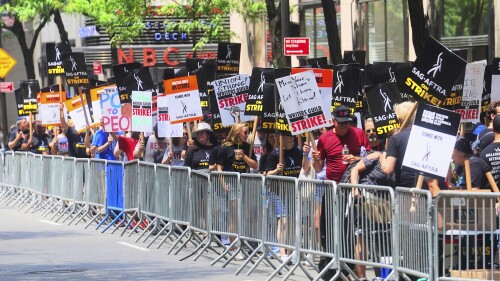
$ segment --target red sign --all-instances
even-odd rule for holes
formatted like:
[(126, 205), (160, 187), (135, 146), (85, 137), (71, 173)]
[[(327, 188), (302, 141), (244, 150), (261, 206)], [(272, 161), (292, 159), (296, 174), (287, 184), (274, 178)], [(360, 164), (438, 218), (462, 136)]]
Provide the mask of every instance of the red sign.
[(10, 92), (14, 91), (14, 83), (12, 82), (0, 82), (0, 86), (1, 90), (0, 91), (3, 92)]
[(309, 56), (310, 54), (310, 38), (308, 37), (285, 37), (284, 40), (284, 55), (287, 56)]
[(95, 75), (103, 74), (102, 73), (102, 64), (99, 62), (93, 62), (93, 70)]

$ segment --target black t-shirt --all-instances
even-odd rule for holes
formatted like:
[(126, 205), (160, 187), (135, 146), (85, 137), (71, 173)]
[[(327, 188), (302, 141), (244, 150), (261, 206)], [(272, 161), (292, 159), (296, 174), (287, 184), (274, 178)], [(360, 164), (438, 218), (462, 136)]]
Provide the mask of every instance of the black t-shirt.
[(263, 172), (267, 171), (266, 166), (267, 166), (267, 162), (269, 154), (270, 153), (265, 153), (267, 154), (262, 154), (260, 157), (259, 161), (258, 165), (259, 164), (258, 170), (259, 172)]
[[(487, 165), (491, 168), (491, 172), (495, 181), (498, 185), (500, 182), (500, 142), (494, 142), (489, 145), (483, 149), (480, 155), (480, 158), (485, 161)], [(471, 171), (473, 166), (471, 162)]]
[[(472, 187), (478, 187), (482, 189), (488, 189), (490, 188), (485, 174), (491, 170), (488, 164), (482, 159), (478, 157), (472, 156), (469, 161), (470, 161), (471, 177), (471, 181)], [(466, 183), (464, 169), (462, 165), (456, 167), (455, 171), (453, 176), (459, 179), (460, 187), (466, 187)]]
[(184, 166), (191, 167), (191, 169), (198, 170), (205, 169), (209, 169), (209, 165), (214, 165), (217, 151), (215, 148), (215, 145), (207, 146), (199, 145), (197, 146), (193, 146), (188, 149), (185, 157)]
[[(31, 152), (37, 154), (42, 154), (45, 152), (49, 152), (49, 146), (48, 135), (44, 134), (43, 135), (33, 134), (32, 139)], [(24, 143), (28, 143), (28, 138), (26, 138), (24, 142)]]
[(84, 144), (85, 134), (85, 133), (78, 134), (78, 133), (74, 128), (68, 127), (66, 134), (68, 140), (69, 146), (69, 155), (73, 157), (80, 158), (86, 158), (90, 157), (86, 154), (86, 149)]
[[(219, 151), (217, 157), (217, 164), (222, 166), (224, 171), (229, 171), (234, 172), (245, 173), (249, 167), (243, 159), (239, 160), (236, 160), (234, 150), (238, 149), (238, 144), (237, 146), (236, 144), (232, 146), (222, 146)], [(244, 154), (248, 156), (250, 149), (250, 145), (245, 142), (239, 146), (239, 148), (243, 150)], [(252, 153), (251, 159), (256, 160), (256, 156)]]
[[(290, 149), (286, 150), (285, 148), (283, 151), (283, 176), (298, 177), (300, 173), (302, 166), (302, 150), (296, 146), (295, 146)], [(279, 150), (274, 149), (272, 153), (269, 154), (266, 169), (267, 171), (274, 170), (279, 162)]]
[(494, 141), (495, 134), (494, 133), (491, 129), (487, 128), (484, 128), (479, 134), (477, 139), (479, 140), (479, 147), (481, 151)]
[(396, 165), (394, 171), (396, 178), (396, 185), (406, 187), (415, 187), (415, 173), (402, 166), (402, 164), (408, 142), (411, 130), (411, 128), (407, 128), (400, 132), (395, 135), (391, 136), (388, 141), (387, 156), (396, 157)]

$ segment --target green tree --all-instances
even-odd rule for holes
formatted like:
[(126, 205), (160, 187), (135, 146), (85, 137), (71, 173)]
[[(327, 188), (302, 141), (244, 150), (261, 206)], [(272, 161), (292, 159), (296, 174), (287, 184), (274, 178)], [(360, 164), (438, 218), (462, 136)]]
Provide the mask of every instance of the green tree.
[(158, 9), (158, 14), (169, 16), (165, 23), (166, 31), (178, 31), (187, 32), (191, 39), (194, 51), (202, 50), (206, 44), (218, 41), (227, 40), (238, 35), (227, 28), (224, 24), (231, 14), (239, 14), (247, 21), (261, 20), (265, 13), (266, 7), (263, 1), (243, 0), (179, 0), (174, 3), (170, 2), (166, 5)]

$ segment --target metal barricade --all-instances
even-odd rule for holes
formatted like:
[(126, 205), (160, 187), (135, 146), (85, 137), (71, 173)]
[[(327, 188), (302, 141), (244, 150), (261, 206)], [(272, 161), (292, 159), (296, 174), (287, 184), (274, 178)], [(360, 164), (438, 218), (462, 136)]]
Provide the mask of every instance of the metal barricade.
[(275, 275), (281, 272), (284, 267), (288, 268), (287, 264), (294, 259), (298, 255), (299, 237), (299, 227), (298, 199), (298, 182), (296, 178), (277, 176), (267, 176), (265, 182), (267, 208), (265, 206), (265, 213), (267, 220), (267, 230), (265, 236), (265, 245), (270, 246), (274, 246), (282, 248), (282, 252), (285, 256), (277, 256), (274, 252), (270, 252), (281, 264), (269, 277), (267, 280), (271, 280)]
[(88, 223), (86, 227), (87, 228), (94, 222), (96, 222), (99, 217), (106, 203), (105, 199), (106, 189), (106, 179), (107, 169), (106, 160), (94, 159), (89, 160), (88, 176), (84, 187), (83, 194), (83, 201), (87, 202), (83, 207), (83, 211), (79, 217), (75, 224), (77, 224), (81, 221), (87, 219)]
[[(396, 190), (396, 214), (395, 227), (393, 228), (398, 246), (396, 253), (396, 257), (403, 257), (398, 260), (396, 271), (401, 274), (401, 273), (427, 279), (432, 280), (433, 276), (433, 264), (432, 257), (433, 253), (432, 228), (432, 194), (427, 190), (404, 188), (398, 187)], [(386, 259), (386, 261), (391, 261), (391, 259)]]
[[(105, 223), (109, 223), (102, 232), (104, 232), (112, 226), (119, 220), (122, 220), (117, 227), (125, 223), (124, 204), (124, 192), (125, 172), (124, 163), (119, 161), (105, 161), (104, 172), (105, 170), (105, 186), (106, 198), (105, 196), (106, 215), (99, 223), (96, 228), (97, 229)], [(93, 161), (91, 159), (91, 166)], [(127, 225), (124, 227), (128, 227), (128, 223)]]
[(169, 204), (170, 177), (170, 166), (166, 165), (156, 164), (156, 170), (155, 185), (154, 189), (153, 200), (155, 201), (154, 206), (154, 212), (156, 216), (154, 223), (155, 227), (145, 239), (144, 242), (151, 236), (149, 235), (155, 234), (153, 239), (147, 244), (148, 249), (160, 236), (165, 234), (165, 232), (170, 226), (170, 208)]
[(67, 207), (62, 214), (56, 221), (57, 222), (66, 214), (63, 220), (63, 223), (72, 216), (74, 218), (69, 222), (71, 223), (85, 211), (86, 204), (83, 200), (84, 191), (86, 183), (86, 179), (89, 175), (89, 159), (81, 158), (83, 159), (75, 159), (73, 164), (74, 168), (72, 172), (71, 182), (68, 183), (70, 187), (66, 193), (64, 197), (70, 199)]
[(240, 174), (235, 172), (212, 172), (211, 176), (210, 205), (211, 216), (210, 231), (211, 235), (215, 234), (228, 236), (231, 244), (225, 248), (224, 252), (215, 259), (210, 265), (213, 265), (228, 254), (231, 255), (224, 264), (223, 268), (240, 253), (246, 254), (240, 248), (238, 234), (238, 198), (240, 195)]
[(4, 179), (5, 161), (4, 151), (0, 151), (0, 185), (1, 185), (5, 184)]
[(139, 236), (137, 237), (136, 242), (147, 232), (154, 226), (153, 222), (156, 222), (155, 205), (155, 198), (154, 200), (156, 182), (155, 180), (156, 174), (155, 163), (142, 162), (138, 162), (138, 177), (137, 181), (139, 190), (137, 196), (137, 206), (139, 210), (139, 219), (141, 223), (136, 224), (136, 227), (129, 234), (130, 237), (136, 228), (141, 227), (143, 230)]
[(444, 191), (439, 193), (434, 202), (434, 250), (439, 251), (434, 256), (435, 276), (434, 280), (457, 280), (457, 278), (491, 280), (497, 280), (500, 273), (498, 269), (499, 257), (499, 238), (500, 232), (498, 228), (500, 224), (496, 209), (500, 194), (489, 192)]
[(17, 186), (19, 183), (19, 179), (20, 175), (19, 174), (20, 170), (15, 160), (13, 151), (6, 151), (4, 155), (5, 157), (5, 171), (4, 169), (5, 176), (4, 178), (5, 184), (13, 186)]
[(299, 199), (299, 211), (301, 215), (300, 220), (299, 232), (300, 241), (299, 259), (295, 266), (300, 266), (303, 271), (307, 272), (301, 262), (303, 261), (312, 266), (315, 270), (319, 272), (319, 268), (315, 265), (315, 257), (328, 257), (333, 259), (334, 257), (333, 251), (329, 253), (324, 251), (321, 241), (320, 225), (321, 215), (322, 201), (327, 191), (335, 195), (336, 187), (336, 183), (332, 181), (327, 181), (308, 179), (300, 179), (298, 183)]
[[(338, 253), (340, 264), (353, 278), (365, 276), (357, 276), (352, 269), (354, 264), (358, 275), (363, 275), (366, 266), (372, 266), (386, 270), (390, 270), (390, 273), (384, 277), (390, 279), (397, 275), (395, 269), (398, 261), (394, 255), (395, 251), (391, 246), (398, 244), (394, 240), (393, 230), (394, 222), (394, 213), (393, 204), (394, 192), (391, 187), (368, 185), (339, 184), (337, 191), (338, 205), (337, 214), (339, 230), (339, 238), (340, 252)], [(382, 257), (392, 258), (393, 265), (386, 262)]]

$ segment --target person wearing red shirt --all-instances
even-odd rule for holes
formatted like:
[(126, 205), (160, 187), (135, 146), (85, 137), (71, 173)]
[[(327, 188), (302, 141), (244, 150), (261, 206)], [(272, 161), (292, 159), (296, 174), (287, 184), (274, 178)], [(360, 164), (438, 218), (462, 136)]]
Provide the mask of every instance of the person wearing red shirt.
[[(141, 154), (144, 149), (144, 143), (140, 139), (140, 134), (142, 133), (136, 132), (130, 132), (130, 137), (120, 136), (113, 132), (108, 133), (116, 140), (118, 141), (118, 145), (115, 148), (115, 157), (123, 161), (130, 161), (136, 159), (141, 159)], [(119, 157), (122, 153), (122, 152), (126, 154), (126, 159), (122, 159)]]

